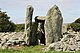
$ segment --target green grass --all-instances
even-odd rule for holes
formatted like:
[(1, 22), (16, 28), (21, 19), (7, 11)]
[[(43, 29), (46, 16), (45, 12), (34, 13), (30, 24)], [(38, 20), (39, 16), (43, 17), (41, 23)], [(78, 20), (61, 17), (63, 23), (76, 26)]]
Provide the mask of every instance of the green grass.
[(44, 52), (40, 49), (44, 47), (45, 46), (41, 46), (39, 45), (37, 46), (24, 47), (14, 49), (10, 49), (0, 50), (0, 53), (80, 53), (80, 51), (74, 52), (65, 52), (59, 51), (61, 52), (57, 51), (52, 51)]

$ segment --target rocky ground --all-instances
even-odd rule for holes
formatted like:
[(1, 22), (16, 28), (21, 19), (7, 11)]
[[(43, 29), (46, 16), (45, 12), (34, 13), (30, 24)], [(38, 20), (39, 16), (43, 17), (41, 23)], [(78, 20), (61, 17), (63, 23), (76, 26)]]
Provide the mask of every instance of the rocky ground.
[[(66, 32), (64, 33), (63, 34), (63, 39), (62, 37), (61, 41), (55, 42), (44, 48), (42, 49), (45, 51), (51, 50), (62, 51), (80, 51), (80, 32)], [(0, 33), (0, 49), (4, 49), (9, 48), (9, 49), (14, 47), (15, 46), (22, 46), (26, 44), (24, 40), (24, 32), (11, 32), (13, 33), (8, 32), (6, 33)]]
[(46, 47), (42, 49), (46, 51), (50, 50), (63, 51), (80, 51), (80, 32), (65, 32), (67, 33), (63, 33), (63, 38), (61, 39), (62, 40), (51, 44), (47, 47)]
[(13, 33), (8, 32), (6, 33), (0, 33), (0, 48), (3, 49), (10, 48), (16, 46), (24, 45), (25, 44), (24, 37), (24, 33), (22, 32), (11, 32)]

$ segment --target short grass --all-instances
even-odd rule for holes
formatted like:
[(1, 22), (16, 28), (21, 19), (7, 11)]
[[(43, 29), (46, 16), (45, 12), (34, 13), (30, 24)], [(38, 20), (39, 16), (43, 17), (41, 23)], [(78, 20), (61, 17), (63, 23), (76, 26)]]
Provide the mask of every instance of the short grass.
[(33, 46), (27, 47), (23, 47), (12, 49), (10, 49), (0, 50), (0, 53), (80, 53), (80, 51), (72, 52), (65, 52), (59, 51), (61, 52), (56, 51), (52, 51), (44, 52), (40, 49), (44, 47), (45, 46), (41, 46), (39, 45), (37, 46)]

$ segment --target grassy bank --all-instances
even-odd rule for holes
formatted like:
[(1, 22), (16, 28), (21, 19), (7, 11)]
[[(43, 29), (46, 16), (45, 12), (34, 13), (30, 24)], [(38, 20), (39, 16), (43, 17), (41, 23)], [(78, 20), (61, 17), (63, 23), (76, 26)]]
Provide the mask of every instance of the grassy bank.
[(0, 50), (0, 53), (80, 53), (79, 51), (75, 52), (64, 52), (52, 51), (44, 52), (40, 49), (44, 47), (45, 46), (31, 46), (29, 47), (19, 47), (12, 49), (10, 49)]

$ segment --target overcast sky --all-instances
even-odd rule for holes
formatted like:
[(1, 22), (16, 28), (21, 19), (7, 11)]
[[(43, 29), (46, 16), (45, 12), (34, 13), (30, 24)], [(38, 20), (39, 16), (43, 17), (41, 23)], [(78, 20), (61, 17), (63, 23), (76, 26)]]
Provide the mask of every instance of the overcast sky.
[(26, 9), (27, 4), (28, 5), (32, 5), (34, 7), (34, 11), (33, 20), (34, 18), (34, 17), (38, 15), (40, 16), (44, 16), (48, 13), (47, 12), (51, 6), (54, 6), (56, 4), (59, 8), (61, 10), (64, 21), (62, 22), (66, 23), (70, 23), (74, 21), (75, 20), (80, 17), (80, 0), (0, 0), (0, 8), (4, 11), (6, 11), (9, 16), (10, 16), (12, 21), (16, 23), (24, 23), (25, 21), (25, 19), (26, 15), (25, 17)]

